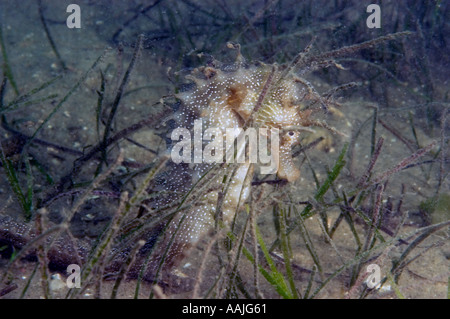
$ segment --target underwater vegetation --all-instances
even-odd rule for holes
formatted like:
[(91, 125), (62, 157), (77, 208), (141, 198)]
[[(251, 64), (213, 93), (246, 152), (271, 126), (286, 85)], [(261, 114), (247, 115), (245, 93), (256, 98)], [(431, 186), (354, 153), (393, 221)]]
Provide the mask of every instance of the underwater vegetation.
[[(67, 2), (26, 1), (17, 9), (10, 2), (1, 3), (0, 47), (2, 60), (0, 94), (1, 137), (0, 198), (0, 296), (7, 298), (329, 298), (445, 298), (449, 290), (449, 269), (448, 112), (448, 26), (443, 14), (449, 10), (447, 2), (382, 1), (382, 29), (369, 29), (366, 24), (368, 3), (341, 1), (192, 1), (153, 1), (116, 3), (82, 1), (82, 28), (73, 31), (65, 26)], [(255, 141), (265, 140), (272, 147), (266, 155), (273, 171), (263, 171), (267, 161), (251, 161), (252, 145), (234, 143), (248, 127), (258, 129)], [(180, 128), (194, 137), (201, 122), (200, 133), (210, 130), (209, 143), (184, 141), (173, 132)], [(195, 162), (197, 150), (208, 151), (214, 143), (214, 157), (235, 161)], [(68, 265), (79, 265), (79, 288), (66, 287)], [(217, 152), (225, 140), (233, 140), (221, 154)], [(190, 153), (181, 161), (174, 161), (173, 154)]]

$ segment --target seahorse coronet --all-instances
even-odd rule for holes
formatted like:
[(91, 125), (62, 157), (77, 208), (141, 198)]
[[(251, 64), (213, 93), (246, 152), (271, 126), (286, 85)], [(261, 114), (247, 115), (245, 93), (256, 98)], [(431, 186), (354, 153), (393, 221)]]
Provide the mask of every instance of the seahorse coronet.
[[(308, 88), (292, 71), (286, 72), (286, 67), (258, 62), (248, 63), (238, 51), (235, 63), (223, 63), (213, 58), (207, 65), (195, 68), (185, 76), (188, 89), (174, 95), (182, 103), (176, 118), (178, 125), (186, 125), (192, 130), (194, 119), (200, 119), (204, 130), (215, 128), (220, 130), (223, 136), (230, 133), (234, 139), (238, 134), (235, 130), (252, 128), (263, 129), (259, 134), (273, 143), (274, 134), (278, 135), (279, 141), (276, 148), (271, 149), (270, 155), (275, 161), (277, 177), (293, 183), (300, 177), (300, 171), (292, 157), (292, 147), (300, 142), (301, 131), (294, 128), (309, 126), (312, 109), (303, 109), (303, 100), (309, 93)], [(221, 219), (225, 227), (231, 224), (238, 212), (243, 209), (245, 202), (250, 198), (251, 184), (255, 171), (254, 164), (246, 158), (245, 162), (239, 164), (230, 172), (211, 177), (215, 181), (210, 185), (217, 185), (205, 190), (201, 200), (196, 201), (195, 207), (179, 215), (171, 221), (166, 230), (162, 247), (172, 244), (172, 248), (168, 249), (166, 261), (172, 267), (177, 265), (187, 253), (209, 230), (214, 228), (220, 194), (223, 198), (220, 207)], [(204, 164), (191, 165), (197, 182), (206, 171)], [(251, 145), (236, 152), (249, 153)], [(227, 47), (235, 49), (240, 47), (234, 44)]]

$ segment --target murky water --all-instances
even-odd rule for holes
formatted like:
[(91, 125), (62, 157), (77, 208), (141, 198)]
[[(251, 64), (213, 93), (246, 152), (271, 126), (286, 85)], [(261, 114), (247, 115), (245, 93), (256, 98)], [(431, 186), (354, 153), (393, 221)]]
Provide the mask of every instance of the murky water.
[[(125, 276), (115, 297), (130, 298), (140, 284), (139, 297), (148, 297), (155, 282), (168, 297), (252, 298), (256, 297), (375, 298), (446, 298), (448, 287), (449, 246), (448, 119), (449, 27), (443, 17), (450, 8), (447, 2), (384, 1), (379, 11), (366, 12), (370, 1), (197, 1), (78, 1), (76, 7), (68, 7), (73, 1), (0, 1), (0, 23), (2, 34), (1, 136), (3, 153), (0, 174), (0, 242), (2, 280), (0, 291), (6, 298), (63, 297), (67, 294), (65, 267), (80, 262), (83, 288), (81, 297), (112, 297), (114, 283)], [(259, 121), (289, 132), (299, 132), (286, 148), (300, 176), (251, 174), (226, 165), (175, 164), (171, 159), (172, 131), (180, 126), (192, 129), (194, 118), (203, 118), (207, 126), (244, 127), (255, 108), (272, 111), (279, 102), (278, 120)], [(368, 290), (365, 281), (367, 265), (379, 265), (384, 286)], [(292, 109), (303, 111), (302, 121), (279, 120)], [(235, 88), (246, 71), (259, 75), (245, 77), (253, 84), (240, 91)], [(357, 47), (353, 45), (398, 32), (395, 36)], [(180, 234), (196, 239), (181, 245)], [(228, 113), (220, 111), (221, 103), (232, 107)], [(39, 278), (47, 274), (50, 278), (45, 286)], [(105, 281), (101, 291), (97, 290), (98, 281)], [(227, 203), (237, 200), (232, 210)], [(210, 84), (209, 91), (198, 88)]]

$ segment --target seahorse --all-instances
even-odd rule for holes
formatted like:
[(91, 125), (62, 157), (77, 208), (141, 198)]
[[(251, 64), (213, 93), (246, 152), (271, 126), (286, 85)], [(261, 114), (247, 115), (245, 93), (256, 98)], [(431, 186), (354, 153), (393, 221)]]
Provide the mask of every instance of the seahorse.
[[(180, 127), (194, 131), (201, 125), (206, 134), (209, 129), (208, 139), (212, 143), (218, 139), (214, 146), (223, 146), (224, 150), (217, 163), (190, 163), (171, 164), (174, 168), (178, 166), (178, 174), (167, 173), (158, 188), (176, 190), (173, 185), (184, 185), (182, 196), (191, 205), (177, 212), (166, 226), (157, 248), (148, 264), (148, 274), (156, 272), (160, 268), (167, 272), (176, 268), (196, 244), (214, 228), (219, 217), (222, 226), (228, 228), (249, 197), (251, 190), (251, 183), (256, 173), (256, 166), (262, 172), (266, 167), (259, 162), (250, 160), (250, 154), (254, 146), (243, 143), (234, 148), (234, 143), (224, 145), (221, 139), (232, 140), (242, 138), (249, 128), (254, 128), (258, 133), (257, 141), (265, 140), (271, 144), (270, 159), (274, 164), (272, 171), (280, 179), (293, 184), (300, 176), (300, 172), (292, 157), (292, 147), (299, 143), (301, 135), (311, 126), (328, 127), (324, 123), (313, 120), (311, 115), (329, 107), (307, 81), (298, 77), (295, 73), (295, 65), (287, 66), (257, 62), (247, 62), (242, 55), (238, 44), (228, 43), (228, 48), (236, 52), (235, 62), (223, 63), (211, 57), (206, 65), (194, 69), (185, 76), (187, 82), (186, 89), (174, 95), (178, 102), (177, 109), (172, 118)], [(150, 210), (156, 211), (177, 198), (169, 195), (155, 200)], [(189, 140), (182, 151), (191, 153)], [(236, 163), (240, 154), (244, 157), (243, 161)], [(194, 153), (196, 148), (203, 148), (203, 145), (194, 145)], [(178, 134), (174, 134), (177, 141), (181, 142)], [(189, 184), (183, 176), (190, 176)], [(175, 155), (179, 155), (180, 148), (176, 149)]]
[[(205, 132), (214, 128), (216, 133), (209, 136), (211, 143), (218, 140), (218, 134), (233, 143), (224, 145), (223, 160), (216, 163), (169, 163), (166, 170), (153, 180), (148, 188), (154, 199), (142, 203), (143, 210), (138, 217), (169, 211), (169, 218), (136, 237), (130, 236), (134, 242), (143, 238), (147, 243), (138, 251), (128, 277), (136, 277), (144, 271), (144, 279), (154, 280), (158, 273), (169, 274), (176, 269), (197, 243), (214, 229), (219, 220), (223, 228), (228, 228), (238, 213), (242, 210), (251, 193), (251, 185), (258, 166), (262, 174), (272, 173), (282, 180), (292, 183), (299, 178), (300, 172), (292, 157), (292, 147), (299, 143), (302, 134), (311, 126), (328, 127), (324, 123), (313, 120), (311, 114), (329, 107), (307, 81), (296, 76), (294, 63), (288, 66), (258, 62), (247, 62), (242, 55), (238, 44), (228, 43), (227, 47), (236, 52), (235, 62), (223, 63), (211, 57), (205, 65), (194, 69), (185, 76), (187, 82), (183, 89), (174, 95), (177, 101), (172, 118), (176, 126), (195, 131), (195, 124), (200, 122)], [(54, 242), (51, 236), (45, 241), (52, 245), (48, 250), (48, 259), (55, 269), (61, 271), (70, 263), (84, 262), (88, 259), (89, 245), (80, 241), (75, 244), (63, 236)], [(0, 240), (19, 249), (38, 236), (31, 226), (18, 224), (10, 218), (2, 217), (0, 221)], [(257, 131), (256, 141), (271, 144), (270, 152), (264, 154), (272, 165), (268, 171), (266, 163), (250, 160), (253, 145), (239, 142), (234, 149), (234, 140), (242, 138), (250, 127)], [(105, 273), (116, 273), (130, 256), (133, 244), (127, 241), (117, 244), (111, 251)], [(165, 209), (174, 202), (180, 203), (175, 208)], [(35, 250), (27, 255), (35, 260)], [(196, 146), (203, 149), (203, 145), (194, 145), (194, 154)]]

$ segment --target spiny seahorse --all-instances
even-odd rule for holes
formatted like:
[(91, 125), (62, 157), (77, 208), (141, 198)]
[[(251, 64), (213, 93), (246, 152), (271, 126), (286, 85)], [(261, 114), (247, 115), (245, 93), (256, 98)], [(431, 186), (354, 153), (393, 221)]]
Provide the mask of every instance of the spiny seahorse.
[[(223, 145), (222, 139), (229, 140), (240, 139), (250, 126), (258, 130), (258, 142), (266, 138), (271, 142), (270, 155), (278, 178), (290, 182), (296, 181), (301, 174), (292, 157), (292, 147), (298, 144), (302, 133), (310, 126), (328, 127), (324, 123), (315, 121), (310, 117), (313, 113), (330, 107), (313, 88), (311, 84), (295, 74), (295, 63), (288, 67), (258, 62), (248, 63), (241, 54), (239, 44), (228, 43), (228, 48), (236, 50), (236, 60), (231, 63), (223, 63), (213, 58), (205, 65), (192, 70), (186, 77), (188, 89), (174, 95), (180, 102), (173, 118), (177, 125), (195, 131), (200, 123), (211, 144), (218, 139), (215, 146), (224, 147), (224, 152), (219, 155), (219, 163), (177, 164), (179, 169), (191, 178), (189, 186), (183, 190), (193, 192), (186, 196), (186, 200), (191, 200), (191, 206), (176, 213), (165, 229), (163, 237), (150, 262), (150, 269), (164, 264), (164, 269), (169, 270), (177, 266), (202, 237), (212, 230), (218, 218), (227, 228), (249, 198), (256, 166), (266, 167), (250, 160), (250, 149), (254, 146), (242, 144), (235, 149), (233, 143)], [(186, 186), (186, 181), (181, 174), (168, 174), (159, 187), (166, 190), (181, 181)], [(179, 134), (173, 134), (172, 138), (185, 143), (183, 148), (177, 147), (175, 153), (172, 148), (172, 158), (183, 152), (188, 152), (187, 160), (191, 160), (191, 143), (180, 138)], [(156, 200), (151, 209), (157, 210), (176, 198), (170, 195), (165, 199)], [(236, 163), (239, 155), (244, 155), (246, 160)], [(194, 145), (194, 154), (196, 146), (203, 149), (203, 145)]]
[[(194, 69), (186, 75), (187, 85), (173, 96), (179, 101), (173, 105), (172, 129), (179, 127), (195, 132), (195, 122), (199, 120), (205, 130), (216, 128), (216, 134), (210, 134), (209, 139), (213, 144), (219, 131), (225, 140), (238, 138), (251, 127), (258, 130), (257, 140), (267, 140), (271, 143), (270, 159), (274, 164), (274, 171), (279, 179), (292, 183), (299, 178), (300, 172), (292, 157), (292, 147), (298, 143), (309, 126), (318, 126), (330, 129), (326, 123), (314, 120), (312, 115), (320, 111), (332, 110), (334, 103), (330, 95), (321, 96), (310, 83), (301, 77), (305, 73), (335, 64), (330, 58), (353, 52), (359, 49), (372, 46), (383, 41), (394, 39), (396, 35), (389, 35), (368, 42), (323, 54), (314, 59), (307, 56), (309, 46), (287, 66), (257, 62), (247, 62), (242, 55), (238, 44), (228, 43), (228, 48), (236, 51), (236, 60), (230, 63), (223, 63), (211, 57), (205, 65)], [(136, 216), (144, 221), (146, 216), (164, 212), (167, 217), (164, 222), (145, 233), (137, 232), (138, 237), (128, 237), (136, 240), (144, 238), (146, 243), (137, 254), (129, 275), (136, 276), (145, 267), (145, 277), (152, 280), (158, 271), (170, 273), (200, 240), (215, 228), (217, 221), (227, 228), (249, 198), (256, 167), (264, 168), (266, 163), (256, 163), (250, 160), (252, 145), (235, 148), (226, 146), (222, 155), (225, 159), (238, 158), (239, 154), (244, 155), (244, 161), (231, 163), (225, 161), (217, 163), (168, 163), (168, 169), (152, 181), (148, 188), (152, 196), (142, 203), (143, 211)], [(117, 243), (113, 251), (106, 271), (115, 272), (129, 256), (131, 242)], [(0, 220), (0, 236), (21, 248), (31, 237), (12, 235), (16, 227), (12, 227), (12, 221)], [(83, 262), (87, 256), (87, 249), (83, 247), (83, 252), (78, 254)], [(55, 259), (54, 250), (49, 249), (49, 260)], [(74, 262), (73, 257), (66, 256), (69, 263)], [(203, 149), (203, 145), (194, 145), (194, 154), (196, 146)], [(57, 260), (66, 260), (60, 254)], [(56, 250), (63, 255), (65, 250)]]

